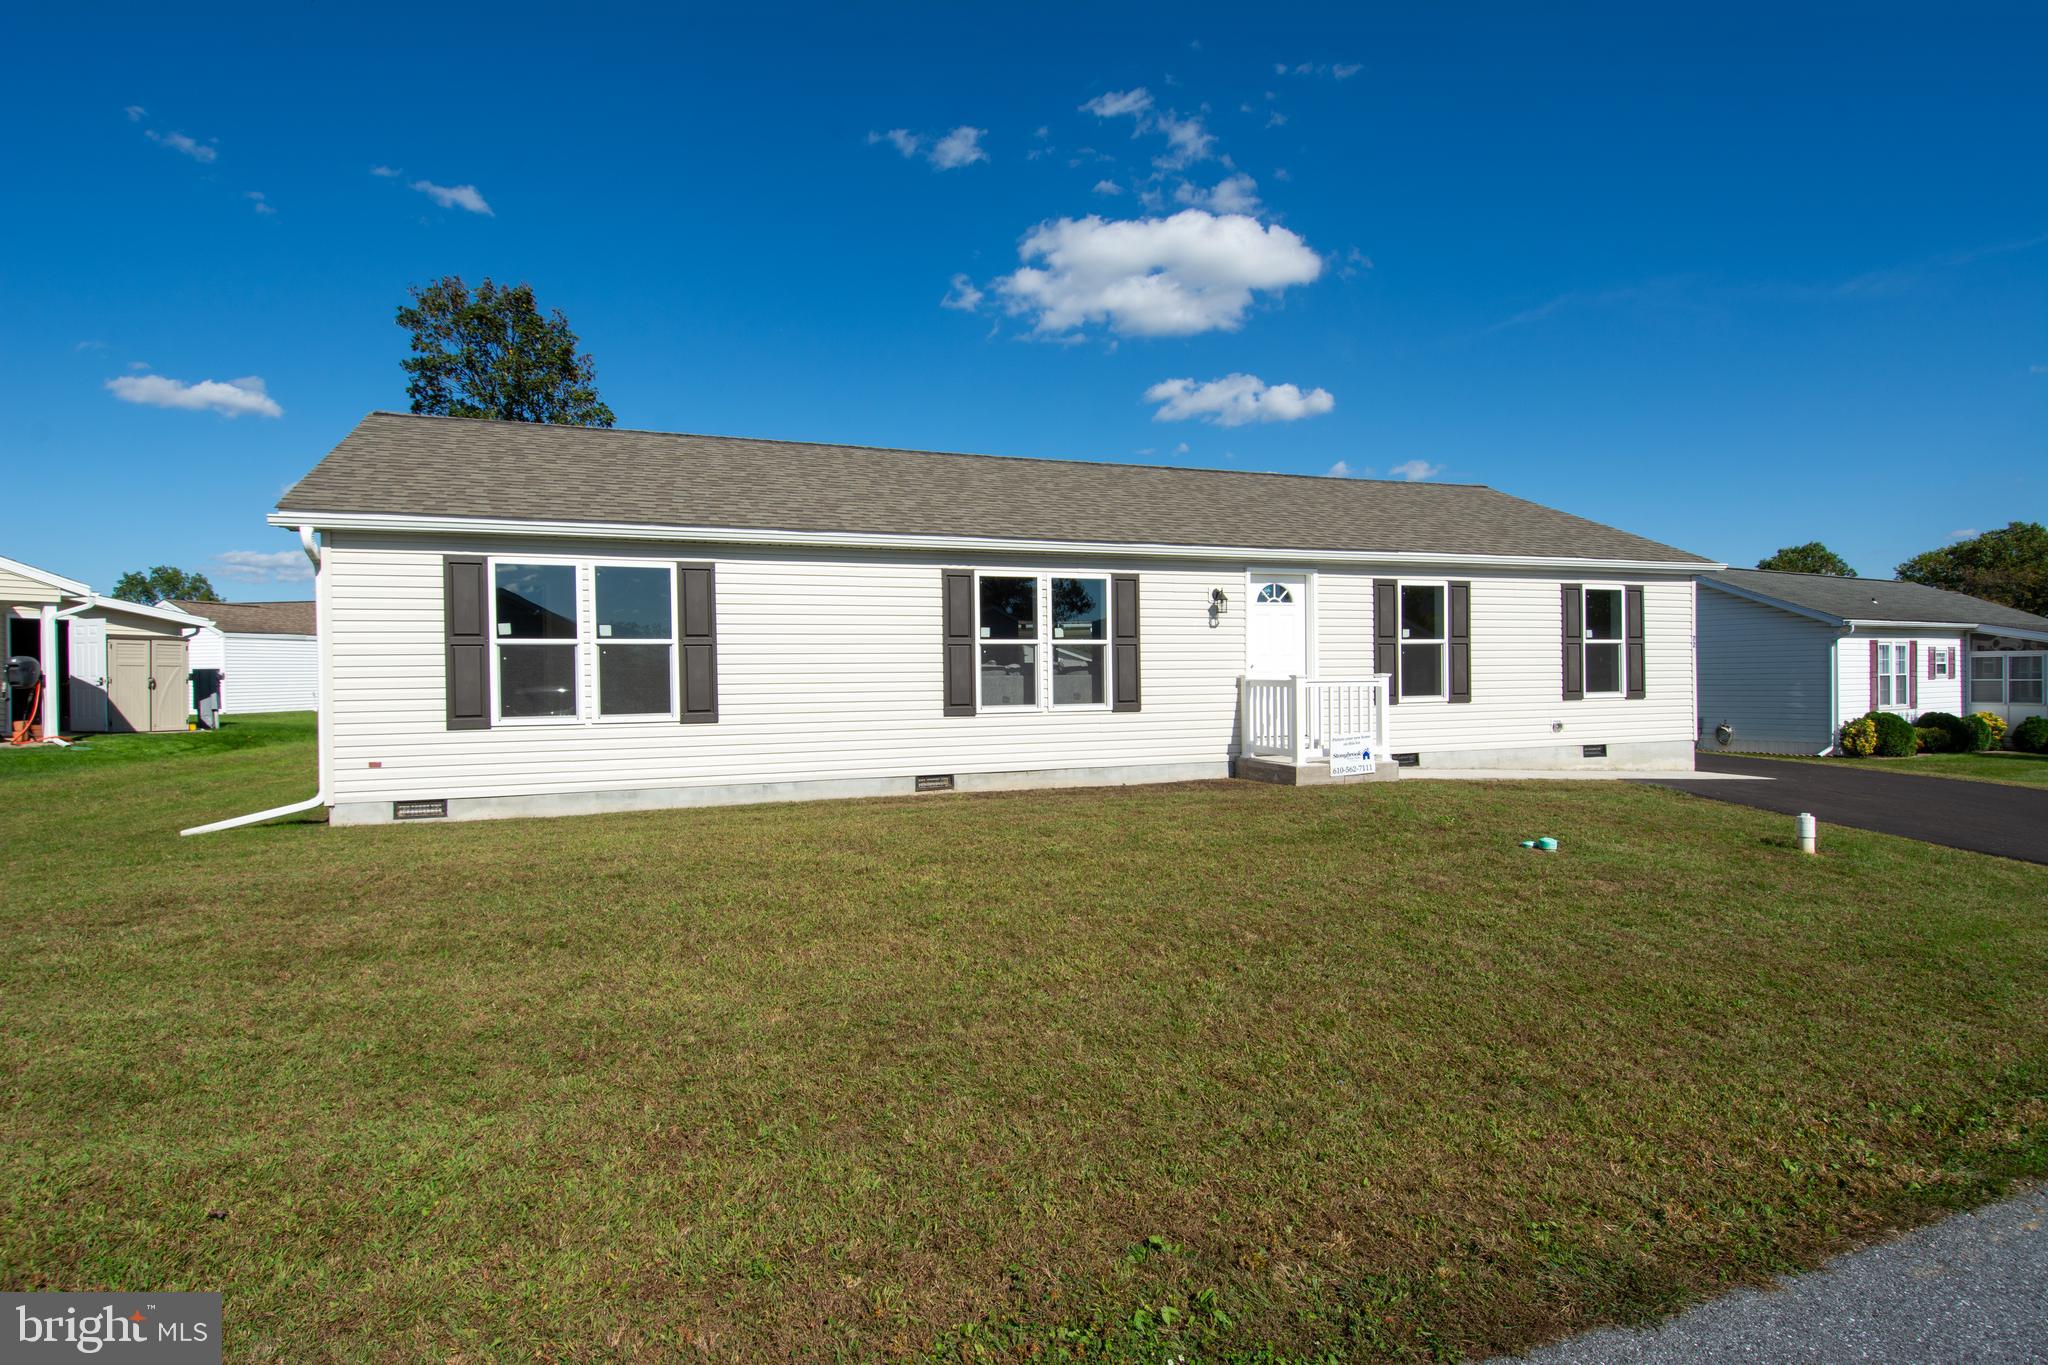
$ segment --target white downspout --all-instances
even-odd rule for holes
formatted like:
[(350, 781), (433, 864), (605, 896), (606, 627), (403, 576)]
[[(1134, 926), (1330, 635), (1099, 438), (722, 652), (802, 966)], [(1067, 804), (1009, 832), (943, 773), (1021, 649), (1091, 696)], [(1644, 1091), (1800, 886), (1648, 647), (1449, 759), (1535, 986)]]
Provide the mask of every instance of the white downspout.
[(303, 525), (298, 528), (300, 543), (315, 571), (316, 636), (320, 657), (317, 673), (317, 712), (316, 717), (317, 791), (313, 797), (299, 802), (181, 830), (181, 836), (200, 835), (258, 823), (324, 806), (327, 802), (330, 735), (329, 619), (328, 580), (324, 570), (324, 554), (311, 526)]

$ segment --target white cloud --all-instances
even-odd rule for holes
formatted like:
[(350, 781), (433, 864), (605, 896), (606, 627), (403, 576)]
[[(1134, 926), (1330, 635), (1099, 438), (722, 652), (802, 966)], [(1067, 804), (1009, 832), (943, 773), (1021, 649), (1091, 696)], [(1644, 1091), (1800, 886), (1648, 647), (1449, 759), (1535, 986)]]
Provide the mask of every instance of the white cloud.
[(410, 188), (427, 195), (443, 208), (460, 208), (469, 212), (494, 217), (494, 211), (484, 199), (474, 185), (443, 186), (424, 179), (410, 182)]
[(1327, 413), (1334, 407), (1334, 396), (1321, 387), (1304, 392), (1292, 383), (1269, 385), (1254, 375), (1236, 373), (1198, 385), (1189, 378), (1169, 379), (1147, 389), (1144, 401), (1161, 405), (1152, 417), (1154, 421), (1180, 421), (1196, 418), (1220, 426), (1233, 427), (1255, 422), (1288, 422)]
[(1182, 442), (1177, 444), (1174, 450), (1174, 454), (1179, 455), (1185, 455), (1189, 453), (1190, 447), (1187, 442)]
[(203, 164), (213, 163), (217, 158), (217, 149), (210, 145), (200, 142), (181, 132), (160, 133), (153, 129), (145, 129), (145, 136), (151, 140), (177, 151)]
[(1977, 528), (1964, 528), (1951, 531), (1948, 538), (1952, 541), (1963, 541), (1977, 538), (1982, 532)]
[(74, 346), (74, 353), (89, 350), (105, 350), (108, 344), (101, 340), (89, 340), (78, 341)]
[(1142, 86), (1132, 90), (1120, 92), (1109, 92), (1099, 95), (1080, 106), (1081, 110), (1105, 118), (1124, 116), (1140, 118), (1152, 108), (1153, 102), (1148, 90)]
[(1338, 63), (1331, 66), (1331, 73), (1335, 79), (1341, 81), (1346, 80), (1357, 74), (1362, 68), (1362, 64), (1355, 63), (1351, 64)]
[(245, 197), (252, 201), (252, 206), (255, 212), (260, 215), (275, 215), (276, 209), (267, 202), (266, 195), (261, 191), (251, 190), (245, 192)]
[(988, 154), (979, 144), (979, 139), (987, 134), (987, 130), (963, 125), (952, 130), (933, 145), (929, 159), (935, 168), (941, 170), (953, 169), (988, 160)]
[(1187, 209), (1166, 218), (1107, 221), (1097, 215), (1042, 223), (1025, 237), (1018, 252), (1025, 266), (996, 282), (1012, 314), (1036, 314), (1035, 330), (1044, 334), (1066, 333), (1098, 321), (1125, 335), (1173, 336), (1239, 328), (1257, 290), (1276, 291), (1317, 279), (1324, 262), (1297, 234), (1276, 225), (1264, 226), (1251, 217)]
[(2048, 374), (2048, 364), (2034, 364), (2030, 365), (2029, 372), (2035, 374)]
[(1371, 471), (1367, 469), (1363, 470), (1353, 470), (1345, 460), (1337, 460), (1327, 471), (1327, 477), (1338, 478), (1369, 477)]
[(1316, 63), (1304, 62), (1292, 66), (1282, 63), (1275, 63), (1274, 72), (1279, 75), (1314, 76), (1329, 76), (1338, 81), (1348, 80), (1364, 69), (1361, 63)]
[(377, 177), (386, 178), (396, 178), (402, 175), (402, 171), (387, 165), (378, 164), (370, 167), (370, 174)]
[(941, 307), (958, 311), (973, 312), (978, 308), (984, 297), (983, 292), (973, 284), (969, 276), (961, 272), (951, 277), (949, 293), (941, 301)]
[(881, 133), (870, 131), (867, 136), (867, 143), (871, 146), (884, 141), (890, 142), (905, 159), (916, 157), (922, 143), (921, 138), (905, 129), (898, 128)]
[(106, 381), (105, 387), (121, 401), (143, 405), (190, 411), (211, 411), (230, 418), (251, 414), (275, 418), (283, 416), (283, 409), (267, 394), (263, 379), (253, 376), (227, 381), (206, 380), (189, 384), (158, 375), (125, 375)]
[(1168, 151), (1154, 161), (1160, 169), (1179, 169), (1212, 156), (1215, 136), (1207, 131), (1199, 114), (1182, 120), (1175, 112), (1169, 111), (1158, 115), (1156, 128), (1168, 138)]
[(130, 122), (139, 122), (147, 116), (147, 111), (144, 107), (137, 105), (125, 106), (124, 112)]
[(1097, 181), (1093, 188), (1094, 193), (1113, 196), (1123, 194), (1123, 189), (1117, 182), (1107, 179)]
[(1412, 459), (1390, 467), (1387, 472), (1391, 478), (1411, 482), (1424, 481), (1435, 477), (1443, 472), (1443, 466), (1420, 459)]
[(1287, 125), (1288, 120), (1286, 115), (1277, 111), (1271, 111), (1265, 125), (1268, 129)]
[(887, 142), (905, 159), (914, 159), (922, 155), (937, 170), (955, 169), (989, 159), (987, 152), (978, 143), (988, 130), (962, 125), (927, 145), (927, 139), (922, 135), (900, 128), (868, 133), (866, 139), (869, 146)]
[(1226, 178), (1211, 189), (1205, 190), (1184, 181), (1174, 194), (1177, 202), (1204, 208), (1219, 214), (1253, 214), (1259, 210), (1261, 202), (1256, 190), (1258, 184), (1249, 174), (1239, 173)]
[(127, 368), (131, 371), (145, 371), (151, 368), (148, 362), (138, 360), (129, 362)]
[(233, 550), (220, 553), (215, 558), (216, 573), (231, 581), (253, 583), (308, 581), (314, 577), (312, 566), (304, 554), (298, 550), (267, 552)]

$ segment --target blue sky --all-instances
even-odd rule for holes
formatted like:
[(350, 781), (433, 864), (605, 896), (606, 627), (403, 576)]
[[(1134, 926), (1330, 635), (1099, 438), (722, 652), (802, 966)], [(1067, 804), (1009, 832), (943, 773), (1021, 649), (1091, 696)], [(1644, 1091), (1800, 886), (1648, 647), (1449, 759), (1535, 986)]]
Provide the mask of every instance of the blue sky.
[(261, 522), (279, 494), (370, 409), (405, 407), (397, 307), (408, 285), (447, 274), (527, 281), (580, 332), (620, 425), (943, 449), (1482, 482), (1742, 565), (1784, 543), (1822, 538), (1870, 575), (1961, 531), (2048, 516), (2047, 14), (2037, 7), (1805, 11), (1391, 6), (1311, 10), (905, 7), (875, 14), (760, 6), (642, 18), (599, 7), (496, 6), (467, 17), (400, 10), (18, 8), (4, 21), (11, 171), (0, 292), (0, 456), (15, 507), (0, 552), (107, 587), (121, 570), (164, 561), (209, 572), (230, 598), (303, 595), (287, 537)]

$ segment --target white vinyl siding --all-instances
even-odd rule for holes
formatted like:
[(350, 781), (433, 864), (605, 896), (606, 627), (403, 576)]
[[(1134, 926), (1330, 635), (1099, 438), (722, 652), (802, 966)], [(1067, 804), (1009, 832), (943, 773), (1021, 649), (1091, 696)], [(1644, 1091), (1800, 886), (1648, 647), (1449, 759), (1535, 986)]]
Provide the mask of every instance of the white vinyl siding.
[(1888, 632), (1883, 635), (1843, 635), (1837, 641), (1838, 716), (1843, 721), (1864, 715), (1871, 710), (1871, 640), (1907, 647), (1917, 645), (1917, 658), (1909, 665), (1918, 704), (1886, 706), (1910, 717), (1934, 711), (1965, 715), (1972, 708), (1966, 704), (1964, 685), (1960, 676), (1929, 679), (1927, 657), (1929, 649), (1956, 649), (1957, 673), (1966, 676), (1968, 668), (1961, 638), (1956, 635), (1917, 635)]
[[(543, 541), (461, 545), (340, 533), (328, 540), (333, 691), (332, 794), (337, 801), (384, 801), (412, 797), (468, 797), (1138, 765), (1225, 763), (1234, 741), (1244, 615), (1230, 611), (1211, 628), (1208, 593), (1231, 582), (1229, 570), (1119, 560), (1115, 571), (1140, 573), (1143, 709), (1135, 714), (1077, 707), (945, 717), (941, 708), (941, 567), (970, 567), (956, 556), (902, 559), (716, 547)], [(719, 724), (696, 726), (665, 719), (611, 721), (602, 726), (446, 729), (441, 555), (473, 551), (510, 561), (522, 557), (717, 561)], [(999, 567), (1049, 574), (1073, 563), (1004, 560)], [(587, 658), (578, 685), (594, 686)]]
[[(1143, 709), (1134, 713), (1087, 707), (1011, 710), (948, 718), (941, 705), (941, 568), (1057, 574), (1077, 569), (1071, 559), (972, 561), (956, 556), (886, 557), (873, 553), (501, 538), (469, 542), (344, 532), (328, 537), (326, 567), (333, 676), (330, 794), (337, 803), (529, 795), (1171, 765), (1219, 767), (1233, 757), (1245, 640), (1244, 569), (1183, 561), (1117, 559), (1113, 571), (1140, 576)], [(692, 727), (665, 720), (450, 731), (446, 726), (442, 556), (453, 552), (517, 558), (717, 562), (719, 724)], [(1398, 707), (1392, 717), (1395, 749), (1451, 752), (1535, 746), (1554, 751), (1587, 743), (1692, 744), (1692, 582), (1645, 579), (1648, 697), (1562, 702), (1558, 575), (1471, 576), (1473, 703)], [(1316, 578), (1318, 670), (1325, 676), (1362, 677), (1372, 672), (1371, 571), (1321, 570)], [(1231, 608), (1211, 617), (1211, 591), (1227, 591)], [(586, 696), (595, 683), (586, 657), (577, 683)]]
[(1724, 722), (1733, 728), (1734, 738), (1728, 749), (1737, 752), (1818, 754), (1833, 743), (1835, 706), (1831, 688), (1830, 662), (1836, 630), (1826, 623), (1703, 586), (1698, 594), (1700, 725), (1703, 749), (1721, 749), (1712, 735)]
[(315, 636), (247, 633), (227, 635), (215, 628), (200, 629), (190, 640), (190, 668), (219, 668), (222, 672), (222, 714), (249, 714), (318, 709), (318, 650)]

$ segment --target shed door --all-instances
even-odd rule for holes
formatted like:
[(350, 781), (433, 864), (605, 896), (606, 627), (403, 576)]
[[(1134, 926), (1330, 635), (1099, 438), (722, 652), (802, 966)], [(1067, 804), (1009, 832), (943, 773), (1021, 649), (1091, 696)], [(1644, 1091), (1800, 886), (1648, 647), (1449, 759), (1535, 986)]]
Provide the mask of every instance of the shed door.
[(151, 693), (149, 685), (151, 674), (150, 641), (142, 639), (114, 638), (107, 641), (110, 713), (107, 728), (114, 732), (144, 731), (150, 728), (151, 708)]
[(150, 729), (160, 731), (185, 730), (189, 711), (189, 672), (187, 660), (188, 644), (183, 640), (150, 640)]
[(104, 621), (75, 618), (69, 622), (71, 640), (70, 657), (70, 683), (64, 719), (67, 726), (80, 731), (99, 732), (108, 729), (108, 664)]

